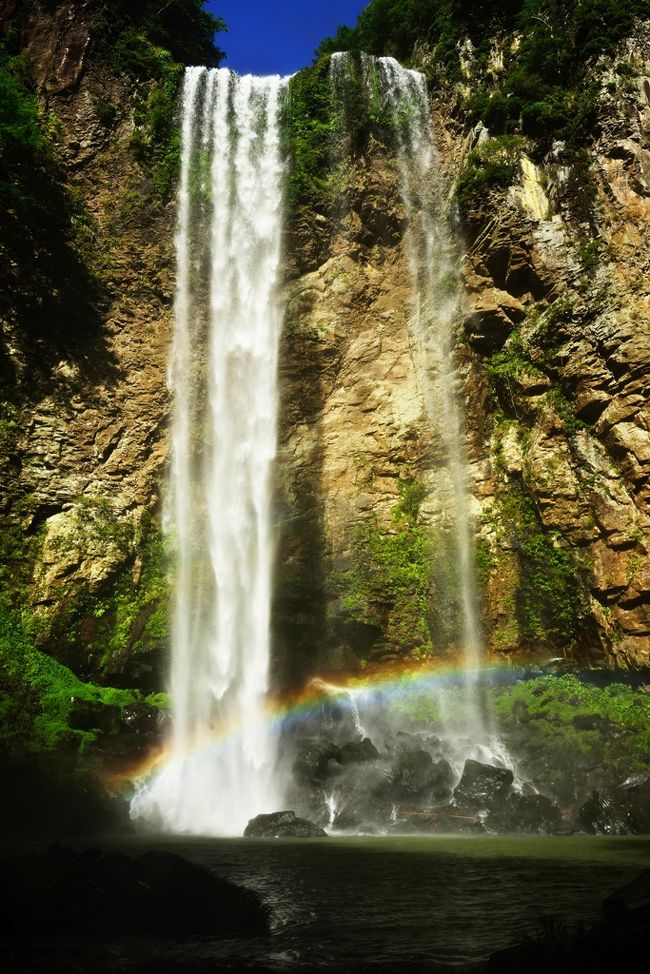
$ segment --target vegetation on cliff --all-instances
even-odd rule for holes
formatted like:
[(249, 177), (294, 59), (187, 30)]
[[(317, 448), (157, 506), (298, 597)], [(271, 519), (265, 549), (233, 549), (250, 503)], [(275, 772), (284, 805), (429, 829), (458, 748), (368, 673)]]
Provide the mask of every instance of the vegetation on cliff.
[(432, 83), (470, 82), (464, 91), (462, 111), (469, 122), (483, 121), (493, 135), (525, 134), (547, 149), (553, 139), (564, 141), (577, 152), (592, 134), (596, 123), (594, 87), (588, 81), (588, 70), (600, 56), (612, 55), (619, 41), (630, 33), (636, 20), (650, 17), (650, 0), (493, 0), (440, 0), (372, 0), (360, 15), (354, 28), (343, 27), (319, 46), (318, 55), (338, 50), (362, 50), (375, 55), (391, 55), (424, 70)]

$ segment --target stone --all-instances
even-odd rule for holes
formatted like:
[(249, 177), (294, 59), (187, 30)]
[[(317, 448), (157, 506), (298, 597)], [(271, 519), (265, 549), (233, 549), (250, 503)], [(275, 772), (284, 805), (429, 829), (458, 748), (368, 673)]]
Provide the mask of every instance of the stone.
[(288, 810), (273, 813), (261, 814), (250, 820), (244, 831), (244, 837), (251, 838), (277, 838), (284, 837), (307, 838), (326, 837), (327, 833), (321, 828), (308, 820), (296, 816), (294, 811)]
[(409, 749), (399, 753), (393, 764), (393, 792), (397, 798), (415, 796), (431, 789), (440, 776), (436, 773), (431, 755), (428, 751), (421, 749)]
[(473, 808), (478, 810), (490, 808), (502, 804), (510, 792), (514, 777), (511, 770), (504, 768), (498, 768), (469, 759), (465, 763), (460, 781), (454, 791), (454, 805)]
[(616, 799), (623, 811), (630, 831), (635, 834), (650, 834), (650, 775), (644, 774), (637, 774), (626, 779), (616, 790)]
[(166, 936), (256, 937), (268, 934), (268, 909), (257, 894), (215, 876), (206, 869), (170, 852), (150, 851), (134, 859), (122, 854), (105, 854), (92, 850), (79, 854), (54, 845), (46, 854), (16, 858), (3, 863), (3, 882), (0, 888), (0, 930), (12, 936), (71, 935), (113, 937), (129, 935)]
[(496, 809), (491, 810), (486, 818), (485, 825), (488, 830), (500, 833), (516, 833), (539, 834), (554, 833), (561, 829), (562, 823), (562, 814), (557, 805), (550, 799), (540, 794), (526, 795), (513, 792), (506, 798), (505, 802)]
[(629, 830), (624, 814), (613, 796), (594, 790), (589, 798), (579, 809), (577, 815), (577, 822), (580, 828), (591, 834), (604, 835), (620, 835), (627, 834)]
[(343, 761), (342, 752), (336, 745), (329, 741), (322, 739), (314, 739), (310, 740), (303, 740), (298, 743), (296, 756), (292, 765), (292, 772), (295, 780), (299, 783), (310, 785), (320, 783), (329, 777)]
[(342, 746), (340, 753), (342, 764), (357, 763), (366, 763), (374, 761), (379, 757), (379, 753), (377, 749), (369, 738), (365, 737), (359, 742), (349, 742)]

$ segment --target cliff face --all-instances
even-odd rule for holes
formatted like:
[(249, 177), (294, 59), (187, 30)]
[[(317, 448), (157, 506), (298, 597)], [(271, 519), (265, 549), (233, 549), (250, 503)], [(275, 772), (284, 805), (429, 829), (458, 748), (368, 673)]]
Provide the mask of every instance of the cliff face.
[[(533, 162), (524, 140), (493, 140), (480, 124), (466, 137), (456, 88), (445, 90), (435, 100), (436, 137), (450, 190), (478, 153), (507, 152), (511, 185), (461, 193), (457, 245), (466, 297), (456, 356), (466, 416), (468, 469), (477, 527), (476, 569), (481, 583), (487, 646), (491, 657), (573, 658), (592, 665), (645, 666), (650, 658), (647, 383), (650, 364), (648, 258), (650, 89), (647, 33), (643, 31), (620, 47), (615, 67), (598, 64), (598, 133), (584, 170), (564, 163), (561, 143)], [(352, 172), (344, 219), (329, 213), (330, 240), (323, 243), (319, 266), (290, 282), (282, 377), (285, 394), (281, 458), (283, 507), (292, 512), (280, 561), (278, 616), (285, 636), (278, 653), (294, 667), (343, 666), (405, 654), (453, 654), (458, 647), (453, 621), (446, 632), (443, 615), (457, 611), (457, 597), (445, 590), (445, 576), (454, 570), (441, 536), (440, 449), (427, 418), (410, 327), (410, 287), (395, 167), (370, 144)], [(404, 483), (420, 485), (420, 505), (410, 528), (400, 506)], [(413, 569), (406, 599), (392, 558), (398, 553)], [(399, 542), (406, 532), (421, 529), (430, 537), (431, 550)]]
[[(460, 196), (457, 250), (467, 297), (456, 353), (467, 432), (466, 452), (477, 534), (476, 556), (489, 654), (515, 658), (565, 656), (608, 667), (650, 664), (650, 604), (648, 488), (650, 445), (648, 398), (650, 295), (647, 248), (650, 213), (650, 49), (643, 32), (621, 47), (618, 73), (604, 67), (598, 72), (600, 125), (586, 173), (565, 166), (560, 145), (534, 161), (523, 142), (510, 160), (512, 184)], [(2, 506), (7, 535), (20, 535), (28, 561), (11, 569), (35, 618), (38, 644), (79, 672), (134, 685), (162, 687), (167, 636), (165, 563), (157, 525), (167, 446), (168, 397), (165, 376), (173, 294), (173, 203), (159, 201), (150, 170), (133, 149), (152, 82), (135, 82), (93, 57), (92, 3), (30, 4), (21, 31), (41, 103), (57, 120), (55, 138), (67, 184), (82, 206), (87, 280), (78, 289), (82, 328), (54, 313), (36, 334), (24, 320), (3, 320), (3, 370), (7, 381)], [(443, 447), (427, 418), (417, 349), (410, 326), (411, 289), (397, 171), (390, 150), (369, 136), (350, 154), (343, 188), (327, 208), (292, 214), (286, 253), (286, 319), (280, 368), (282, 407), (277, 485), (278, 567), (274, 622), (277, 679), (296, 682), (318, 670), (356, 667), (374, 661), (458, 651), (457, 588), (444, 505)], [(435, 99), (436, 138), (450, 194), (457, 178), (491, 142), (479, 126), (469, 136), (451, 88)], [(8, 18), (16, 4), (5, 0), (1, 15)]]
[[(650, 364), (650, 299), (647, 244), (650, 213), (650, 47), (647, 29), (620, 47), (615, 63), (600, 63), (594, 75), (598, 88), (598, 133), (583, 174), (563, 165), (559, 144), (536, 164), (522, 154), (515, 184), (497, 199), (471, 203), (464, 213), (469, 245), (463, 261), (469, 303), (468, 340), (475, 353), (473, 373), (474, 402), (483, 382), (491, 386), (491, 435), (483, 445), (474, 421), (469, 424), (478, 468), (485, 463), (487, 489), (482, 508), (482, 531), (494, 557), (486, 594), (490, 649), (511, 651), (534, 642), (538, 622), (552, 644), (568, 648), (572, 639), (577, 657), (611, 666), (648, 665), (650, 644), (648, 480), (649, 438), (647, 387)], [(544, 618), (531, 619), (517, 597), (544, 600), (553, 579), (548, 560), (553, 550), (567, 556), (570, 566), (556, 558), (556, 574), (565, 568), (577, 578), (574, 610), (553, 633)], [(532, 505), (530, 523), (543, 531), (554, 547), (546, 556), (546, 575), (525, 535), (529, 527), (516, 528), (523, 495)], [(512, 613), (512, 578), (519, 578), (515, 590), (516, 613)], [(552, 590), (548, 616), (554, 612)]]
[[(27, 539), (22, 555), (29, 563), (28, 602), (34, 614), (37, 643), (81, 673), (121, 674), (129, 657), (130, 679), (147, 686), (164, 667), (161, 659), (140, 664), (137, 658), (160, 654), (165, 633), (159, 621), (148, 631), (165, 586), (159, 564), (149, 574), (150, 591), (142, 592), (143, 576), (158, 557), (148, 524), (157, 511), (166, 446), (167, 394), (165, 376), (173, 287), (173, 205), (157, 201), (148, 172), (135, 160), (131, 147), (135, 129), (134, 114), (147, 89), (106, 68), (94, 55), (91, 28), (97, 9), (93, 3), (33, 4), (21, 11), (22, 41), (42, 108), (54, 126), (54, 141), (67, 191), (74, 200), (82, 233), (80, 263), (87, 277), (69, 280), (66, 301), (49, 309), (43, 326), (28, 312), (2, 321), (11, 458), (2, 498), (6, 532)], [(4, 3), (3, 16), (9, 19), (16, 4)], [(68, 308), (76, 306), (80, 314), (71, 322)], [(14, 565), (14, 575), (20, 575), (24, 565)], [(106, 105), (114, 107), (107, 120)]]

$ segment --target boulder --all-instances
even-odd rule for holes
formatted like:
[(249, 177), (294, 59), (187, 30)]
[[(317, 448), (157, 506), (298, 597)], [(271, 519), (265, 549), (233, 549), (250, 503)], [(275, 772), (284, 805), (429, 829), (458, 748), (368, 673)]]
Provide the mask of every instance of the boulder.
[(295, 837), (302, 838), (326, 837), (327, 833), (323, 829), (306, 819), (297, 817), (294, 811), (287, 810), (266, 814), (261, 814), (250, 820), (244, 831), (244, 837), (263, 838)]
[(511, 770), (504, 768), (499, 768), (468, 759), (465, 763), (461, 779), (454, 792), (454, 803), (458, 806), (479, 809), (489, 809), (503, 803), (510, 792), (514, 777)]
[(613, 796), (593, 790), (591, 797), (579, 808), (577, 815), (577, 824), (585, 831), (592, 834), (615, 835), (621, 835), (629, 832), (625, 814), (616, 801)]
[(408, 798), (430, 790), (433, 786), (436, 779), (432, 757), (429, 752), (420, 749), (416, 750), (406, 750), (399, 752), (393, 766), (393, 791), (396, 798)]
[(3, 882), (0, 888), (0, 931), (10, 937), (71, 934), (110, 936), (135, 935), (201, 935), (235, 937), (261, 936), (268, 932), (268, 910), (257, 894), (214, 876), (207, 870), (172, 853), (151, 851), (135, 859), (119, 854), (103, 854), (94, 850), (79, 854), (54, 845), (46, 854), (20, 857), (3, 864)]
[(623, 782), (616, 791), (616, 798), (623, 812), (630, 831), (635, 834), (650, 834), (650, 775), (639, 774), (630, 777)]
[(560, 810), (552, 800), (542, 795), (525, 795), (513, 793), (507, 796), (503, 805), (490, 811), (485, 823), (486, 827), (490, 830), (502, 833), (553, 833), (559, 830), (562, 824), (562, 816)]
[(318, 738), (302, 740), (298, 744), (292, 767), (293, 777), (300, 784), (309, 785), (320, 784), (334, 773), (342, 760), (341, 750), (333, 743), (325, 739)]
[(438, 801), (450, 801), (453, 795), (453, 789), (455, 778), (455, 773), (450, 763), (446, 759), (442, 758), (433, 764), (433, 776), (432, 781), (433, 797)]
[(369, 738), (365, 737), (361, 742), (349, 742), (342, 746), (340, 754), (342, 764), (355, 763), (368, 763), (374, 761), (379, 757), (379, 753), (377, 749)]

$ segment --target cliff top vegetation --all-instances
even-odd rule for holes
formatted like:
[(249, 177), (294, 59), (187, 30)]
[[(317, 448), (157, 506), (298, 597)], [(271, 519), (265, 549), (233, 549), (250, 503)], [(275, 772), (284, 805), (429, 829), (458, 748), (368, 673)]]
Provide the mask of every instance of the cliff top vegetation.
[[(426, 64), (430, 82), (467, 80), (467, 62), (471, 64), (473, 90), (464, 103), (470, 121), (482, 120), (494, 134), (521, 133), (547, 141), (550, 137), (578, 143), (594, 124), (594, 101), (586, 80), (586, 68), (599, 57), (611, 55), (622, 38), (630, 34), (636, 20), (650, 17), (650, 0), (371, 0), (353, 28), (343, 27), (319, 46), (317, 57), (339, 50), (393, 56), (407, 63)], [(489, 62), (495, 39), (499, 49), (499, 65)]]

